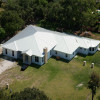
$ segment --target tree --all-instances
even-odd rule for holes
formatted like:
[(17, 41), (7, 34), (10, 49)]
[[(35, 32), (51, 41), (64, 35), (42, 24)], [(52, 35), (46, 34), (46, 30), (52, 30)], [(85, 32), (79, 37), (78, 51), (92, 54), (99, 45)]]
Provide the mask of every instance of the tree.
[(98, 100), (100, 100), (100, 96), (98, 96)]
[(4, 11), (3, 13), (2, 11), (1, 21), (1, 25), (4, 29), (5, 27), (5, 31), (10, 34), (10, 35), (15, 33), (15, 31), (19, 30), (24, 24), (24, 22), (19, 16), (17, 13), (18, 12), (12, 11)]
[(1, 89), (0, 87), (0, 100), (7, 100), (7, 96), (5, 92), (4, 94), (4, 89)]
[(19, 93), (18, 92), (14, 93), (10, 96), (8, 100), (51, 100), (43, 93), (45, 92), (43, 92), (38, 89), (34, 88), (30, 89), (32, 88), (25, 88), (24, 90)]
[(88, 83), (88, 88), (91, 89), (92, 93), (92, 100), (93, 100), (94, 96), (96, 93), (96, 89), (100, 87), (100, 77), (94, 72), (93, 72), (90, 77), (90, 81)]
[(4, 28), (0, 27), (0, 43), (2, 39), (6, 36), (6, 32), (5, 32)]
[(23, 91), (17, 92), (11, 94), (7, 93), (6, 92), (4, 89), (0, 89), (0, 100), (50, 100), (45, 94), (44, 92), (39, 90), (40, 89), (32, 88), (25, 88)]

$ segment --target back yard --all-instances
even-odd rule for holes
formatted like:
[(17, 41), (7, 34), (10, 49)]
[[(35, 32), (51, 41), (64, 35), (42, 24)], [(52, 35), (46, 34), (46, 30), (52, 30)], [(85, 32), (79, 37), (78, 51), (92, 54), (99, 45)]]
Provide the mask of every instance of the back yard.
[[(94, 71), (98, 73), (100, 76), (100, 52), (97, 52), (95, 55), (91, 56), (83, 57), (79, 56), (68, 63), (63, 60), (57, 60), (54, 58), (50, 58), (47, 64), (44, 65), (40, 67), (35, 65), (30, 66), (24, 71), (20, 71), (20, 66), (10, 69), (6, 71), (0, 75), (0, 86), (5, 86), (7, 82), (10, 84), (10, 89), (12, 89), (12, 92), (20, 91), (27, 87), (35, 87), (39, 88), (39, 89), (44, 91), (47, 96), (48, 96), (53, 100), (91, 100), (91, 93), (89, 89), (87, 89), (87, 83), (89, 79), (89, 77), (92, 71)], [(98, 100), (97, 98), (100, 94), (100, 90), (97, 90), (97, 95), (96, 95), (94, 100)], [(95, 67), (92, 69), (91, 70), (90, 66), (93, 61), (95, 63)], [(87, 65), (85, 66), (83, 66), (83, 61), (85, 60), (87, 61)], [(81, 84), (83, 84), (84, 85), (80, 87), (76, 87)], [(11, 90), (7, 90), (8, 93)]]

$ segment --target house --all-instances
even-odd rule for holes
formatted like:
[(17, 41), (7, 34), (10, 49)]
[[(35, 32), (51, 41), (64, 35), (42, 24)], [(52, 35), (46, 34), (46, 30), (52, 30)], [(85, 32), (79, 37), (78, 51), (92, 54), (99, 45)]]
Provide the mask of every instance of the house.
[(23, 63), (29, 64), (34, 63), (39, 65), (43, 65), (43, 64), (47, 63), (47, 61), (50, 57), (54, 56), (63, 58), (67, 60), (71, 60), (77, 53), (85, 54), (83, 55), (93, 54), (98, 50), (100, 41), (87, 38), (83, 37), (81, 37), (64, 33), (57, 32), (55, 31), (51, 31), (46, 29), (31, 25), (29, 25), (23, 30), (9, 40), (5, 43), (4, 43), (2, 47), (3, 47), (3, 55), (4, 55), (17, 59), (23, 59)]

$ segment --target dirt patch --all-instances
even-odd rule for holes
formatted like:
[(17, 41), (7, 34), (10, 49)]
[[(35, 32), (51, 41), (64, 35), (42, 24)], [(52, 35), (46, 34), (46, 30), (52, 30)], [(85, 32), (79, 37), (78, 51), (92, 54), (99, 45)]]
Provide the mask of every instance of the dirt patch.
[(0, 74), (8, 69), (9, 69), (16, 66), (16, 62), (5, 60), (1, 61), (0, 62)]
[(7, 85), (5, 84), (10, 84), (14, 81), (11, 79), (5, 79), (0, 82), (0, 87), (3, 87)]

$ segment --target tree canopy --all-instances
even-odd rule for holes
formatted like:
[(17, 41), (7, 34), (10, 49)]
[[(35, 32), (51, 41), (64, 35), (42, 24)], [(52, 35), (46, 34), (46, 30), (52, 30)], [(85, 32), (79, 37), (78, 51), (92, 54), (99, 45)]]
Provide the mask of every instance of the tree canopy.
[(0, 100), (50, 100), (45, 94), (44, 92), (39, 90), (40, 89), (32, 88), (25, 88), (23, 91), (17, 92), (10, 94), (6, 94), (4, 90), (2, 89), (0, 89)]
[(96, 3), (95, 0), (8, 0), (8, 2), (2, 7), (6, 10), (1, 13), (0, 12), (1, 17), (0, 20), (2, 29), (3, 27), (4, 29), (7, 34), (10, 33), (12, 34), (16, 32), (15, 31), (20, 29), (21, 28), (25, 25), (33, 24), (37, 24), (45, 28), (53, 29), (55, 30), (59, 29), (63, 29), (64, 31), (71, 30), (75, 31), (78, 30), (87, 30), (88, 27), (91, 27), (97, 30), (98, 29), (100, 25), (96, 23), (99, 21), (99, 15), (96, 10), (99, 9), (99, 4)]
[(96, 93), (96, 89), (100, 87), (100, 79), (99, 75), (94, 72), (93, 72), (90, 77), (90, 81), (88, 83), (88, 88), (91, 89), (92, 93), (92, 100), (93, 100), (94, 96)]

